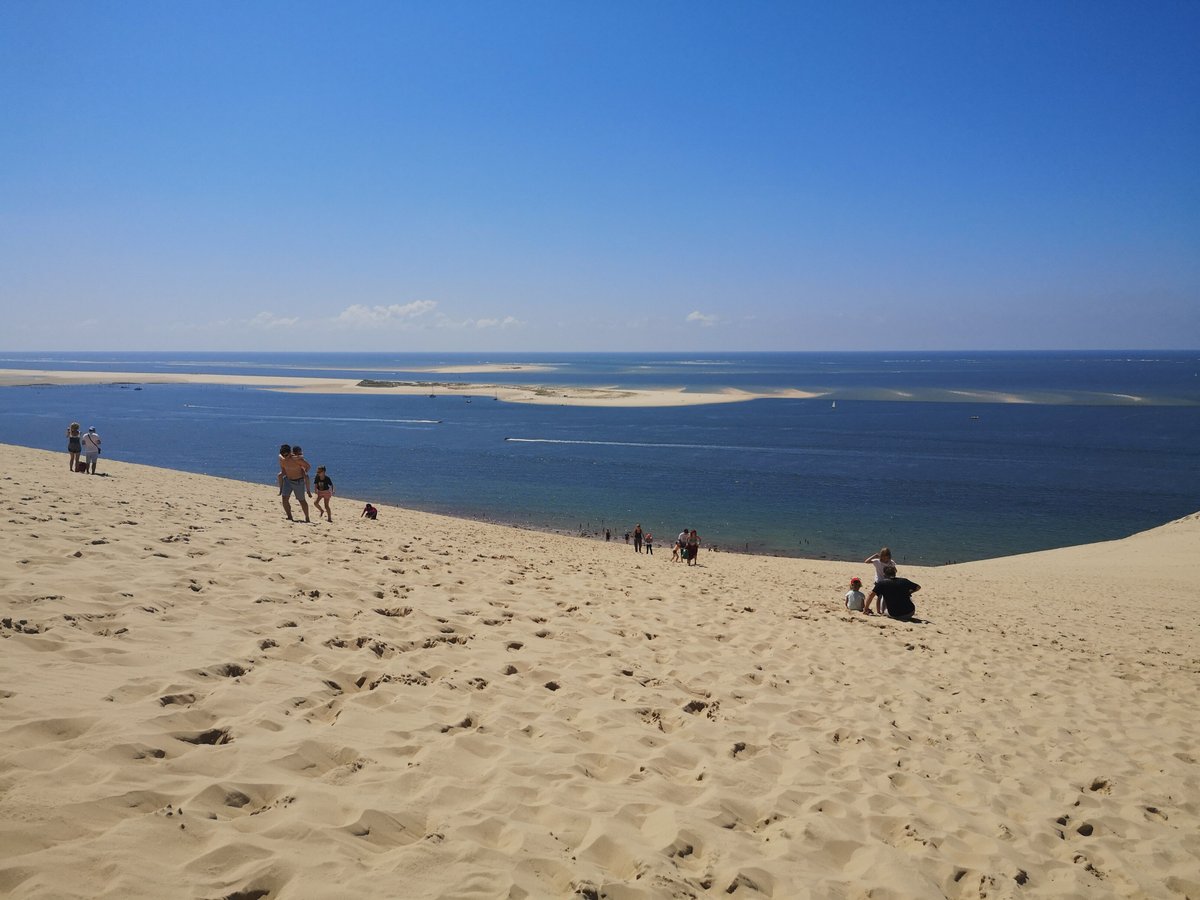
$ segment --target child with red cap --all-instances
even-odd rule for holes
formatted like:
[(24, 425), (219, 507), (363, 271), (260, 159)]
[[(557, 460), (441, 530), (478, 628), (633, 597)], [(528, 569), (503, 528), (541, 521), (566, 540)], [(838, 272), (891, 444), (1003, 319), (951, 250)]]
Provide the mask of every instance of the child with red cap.
[(845, 596), (845, 605), (848, 610), (862, 612), (869, 614), (865, 605), (866, 598), (861, 589), (862, 583), (858, 577), (853, 577), (850, 582), (850, 589)]

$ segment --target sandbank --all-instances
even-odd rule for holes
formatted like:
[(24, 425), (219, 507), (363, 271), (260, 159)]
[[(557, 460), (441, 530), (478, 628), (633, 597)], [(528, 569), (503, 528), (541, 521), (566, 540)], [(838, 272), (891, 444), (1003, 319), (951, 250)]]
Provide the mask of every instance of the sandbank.
[(469, 374), (515, 372), (525, 371), (532, 372), (547, 372), (556, 370), (560, 367), (550, 364), (528, 363), (502, 363), (495, 364), (448, 365), (424, 368), (415, 368), (410, 371), (446, 374)]
[(337, 394), (452, 395), (467, 397), (483, 397), (510, 402), (546, 405), (611, 407), (681, 407), (772, 398), (803, 399), (820, 396), (820, 393), (792, 390), (756, 393), (731, 388), (701, 392), (677, 388), (647, 389), (538, 385), (527, 386), (433, 381), (393, 381), (320, 377), (186, 373), (88, 372), (0, 369), (0, 387), (13, 386), (101, 384), (206, 384), (242, 386), (287, 392)]
[[(382, 505), (378, 522), (357, 518), (363, 499), (334, 498), (334, 523), (285, 522), (266, 461), (262, 486), (101, 459), (101, 477), (68, 473), (64, 454), (0, 444), (0, 895), (25, 898), (663, 897), (1200, 897), (1200, 624), (1178, 573), (1200, 540), (1200, 514), (1118, 541), (932, 569), (900, 566), (917, 583), (919, 624), (848, 614), (839, 602), (851, 575), (870, 576), (862, 564), (704, 553), (693, 569), (616, 544), (463, 521)], [(863, 534), (864, 555), (886, 536)]]

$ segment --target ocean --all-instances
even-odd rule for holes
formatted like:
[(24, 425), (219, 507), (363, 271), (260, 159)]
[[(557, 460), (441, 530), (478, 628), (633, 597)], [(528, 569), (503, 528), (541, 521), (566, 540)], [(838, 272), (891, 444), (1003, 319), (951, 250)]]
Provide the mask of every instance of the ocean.
[[(685, 526), (722, 550), (859, 560), (887, 544), (901, 562), (939, 564), (1118, 538), (1200, 510), (1200, 352), (1135, 351), (1052, 353), (498, 354), (0, 353), (0, 368), (145, 372), (316, 375), (374, 379), (629, 387), (738, 388), (755, 391), (795, 388), (825, 392), (818, 400), (773, 399), (668, 409), (535, 406), (460, 395), (362, 396), (282, 393), (237, 386), (121, 384), (0, 388), (0, 442), (60, 450), (69, 421), (98, 426), (107, 457), (273, 485), (279, 443), (302, 444), (311, 463), (327, 466), (340, 495), (538, 529), (594, 534), (608, 527), (617, 539), (639, 522), (663, 547)], [(429, 374), (422, 368), (529, 362), (549, 369), (462, 375)], [(359, 510), (334, 500), (335, 515), (355, 517)]]

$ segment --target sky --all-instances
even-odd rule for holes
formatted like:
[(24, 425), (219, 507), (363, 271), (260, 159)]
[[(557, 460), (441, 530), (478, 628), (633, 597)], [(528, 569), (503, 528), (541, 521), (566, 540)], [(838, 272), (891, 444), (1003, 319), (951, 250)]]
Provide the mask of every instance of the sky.
[(948, 349), (1197, 349), (1200, 339), (1200, 2), (1154, 2), (644, 2), (148, 2), (0, 2), (0, 348), (8, 350), (605, 351)]

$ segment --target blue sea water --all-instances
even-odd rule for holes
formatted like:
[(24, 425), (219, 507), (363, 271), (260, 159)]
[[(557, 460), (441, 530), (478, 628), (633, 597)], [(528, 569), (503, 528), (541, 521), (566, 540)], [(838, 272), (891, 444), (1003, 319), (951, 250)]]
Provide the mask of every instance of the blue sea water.
[[(360, 378), (597, 386), (774, 389), (786, 387), (827, 391), (820, 400), (777, 400), (665, 409), (535, 406), (436, 393), (430, 396), (292, 394), (232, 386), (128, 384), (0, 388), (0, 442), (63, 450), (65, 423), (74, 420), (101, 430), (107, 457), (272, 484), (280, 442), (303, 444), (310, 462), (327, 465), (341, 495), (532, 527), (574, 532), (610, 528), (619, 535), (639, 522), (664, 544), (686, 525), (723, 549), (859, 560), (887, 543), (902, 561), (929, 563), (959, 561), (1121, 537), (1200, 509), (1200, 352), (1124, 353), (788, 353), (688, 356), (677, 354), (280, 354), (0, 353), (0, 368), (235, 374), (331, 375)], [(542, 363), (552, 370), (433, 376), (423, 368), (484, 363)], [(988, 392), (1027, 402), (983, 402), (958, 392)]]

